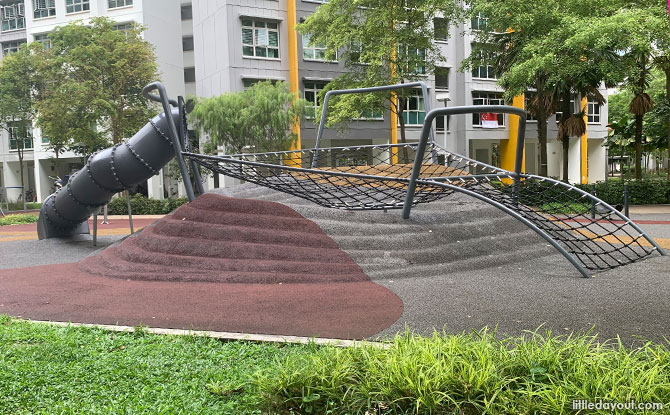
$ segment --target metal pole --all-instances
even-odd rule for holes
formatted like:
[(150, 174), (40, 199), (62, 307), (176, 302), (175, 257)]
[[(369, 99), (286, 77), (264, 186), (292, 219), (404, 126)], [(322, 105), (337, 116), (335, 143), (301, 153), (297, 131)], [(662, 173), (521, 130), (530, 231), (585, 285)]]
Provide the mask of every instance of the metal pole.
[[(595, 199), (592, 199), (591, 204), (591, 218), (594, 219), (595, 219), (596, 215), (596, 203)], [(596, 188), (595, 184), (592, 184), (591, 187), (591, 193), (595, 198), (596, 194)]]
[(624, 214), (628, 219), (629, 217), (629, 191), (628, 184), (624, 184)]
[(23, 208), (24, 213), (27, 209), (26, 202), (26, 196), (25, 187), (22, 186), (21, 189), (22, 192)]
[(129, 221), (131, 233), (132, 235), (134, 232), (133, 219), (132, 217), (131, 202), (129, 193), (126, 189), (126, 194), (128, 213)]
[(108, 205), (106, 204), (103, 209), (103, 220), (102, 224), (108, 224), (107, 218), (108, 214)]
[(94, 213), (93, 218), (93, 246), (97, 246), (97, 220), (98, 214), (96, 213)]

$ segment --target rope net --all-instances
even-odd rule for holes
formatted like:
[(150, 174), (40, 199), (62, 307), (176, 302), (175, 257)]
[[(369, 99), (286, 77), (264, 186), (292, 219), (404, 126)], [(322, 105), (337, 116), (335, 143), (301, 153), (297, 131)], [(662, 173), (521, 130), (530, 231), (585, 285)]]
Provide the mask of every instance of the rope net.
[[(429, 143), (422, 160), (413, 205), (437, 200), (463, 188), (473, 192), (486, 201), (496, 202), (529, 221), (565, 248), (584, 268), (595, 271), (604, 270), (634, 262), (651, 255), (656, 249), (633, 223), (600, 200), (570, 185), (543, 177), (523, 174), (518, 184), (514, 185), (514, 173), (449, 152), (434, 144)], [(253, 183), (306, 199), (324, 207), (357, 210), (397, 209), (403, 207), (418, 143), (407, 143), (326, 148), (279, 152), (211, 156), (187, 152), (183, 154), (211, 171)]]

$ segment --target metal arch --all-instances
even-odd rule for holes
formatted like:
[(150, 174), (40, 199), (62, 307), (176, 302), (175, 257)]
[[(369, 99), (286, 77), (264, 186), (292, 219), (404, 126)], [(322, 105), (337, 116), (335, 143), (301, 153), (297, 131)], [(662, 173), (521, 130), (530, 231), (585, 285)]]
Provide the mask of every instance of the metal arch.
[(477, 199), (485, 202), (496, 207), (520, 221), (540, 235), (564, 256), (580, 273), (584, 278), (591, 278), (592, 276), (569, 252), (549, 235), (530, 221), (519, 214), (515, 211), (502, 204), (470, 190), (447, 183), (430, 180), (419, 180), (416, 182), (423, 185), (438, 186), (461, 192)]
[[(428, 92), (427, 85), (422, 81), (406, 83), (392, 85), (380, 86), (354, 89), (336, 90), (331, 90), (326, 93), (322, 107), (322, 111), (317, 132), (316, 143), (314, 151), (314, 155), (311, 168), (315, 168), (318, 154), (320, 148), (320, 144), (325, 126), (329, 101), (331, 96), (336, 95), (355, 94), (377, 92), (399, 89), (404, 89), (420, 87), (422, 91), (422, 95), (424, 100), (424, 105), (426, 112), (430, 112), (430, 102), (428, 98)], [(434, 134), (432, 130), (432, 122), (430, 125), (429, 136), (432, 144), (434, 141)], [(426, 125), (424, 121), (424, 126)]]
[[(518, 194), (519, 179), (521, 174), (525, 136), (525, 124), (527, 113), (523, 110), (514, 106), (500, 105), (486, 105), (482, 106), (464, 106), (445, 108), (438, 108), (431, 111), (426, 115), (417, 149), (405, 199), (402, 215), (403, 219), (408, 219), (412, 208), (416, 184), (420, 174), (421, 166), (424, 156), (429, 135), (432, 131), (432, 122), (438, 116), (488, 112), (495, 113), (504, 113), (517, 115), (520, 118), (517, 138), (517, 144), (515, 162), (515, 172), (505, 172), (511, 175), (514, 181), (514, 194)], [(484, 163), (479, 163), (496, 170), (500, 170)]]

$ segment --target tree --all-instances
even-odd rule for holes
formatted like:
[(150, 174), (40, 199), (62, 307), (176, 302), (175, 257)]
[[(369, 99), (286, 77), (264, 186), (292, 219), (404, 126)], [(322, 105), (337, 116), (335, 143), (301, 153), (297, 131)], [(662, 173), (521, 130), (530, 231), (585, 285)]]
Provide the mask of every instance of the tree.
[[(325, 46), (327, 59), (338, 58), (347, 67), (348, 72), (331, 81), (321, 93), (322, 97), (330, 89), (345, 89), (377, 86), (425, 80), (445, 59), (434, 41), (435, 37), (434, 18), (441, 18), (452, 24), (462, 16), (462, 10), (458, 2), (449, 0), (331, 0), (321, 5), (304, 23), (297, 25), (297, 30), (309, 37), (311, 44)], [(368, 114), (388, 108), (394, 114), (404, 114), (410, 92), (401, 90), (397, 92), (365, 95), (345, 95), (334, 98), (328, 118), (328, 126), (364, 117)], [(406, 142), (405, 120), (402, 115), (399, 119), (402, 144)], [(410, 160), (404, 147), (404, 163)]]
[(197, 102), (189, 117), (196, 127), (200, 128), (209, 136), (210, 142), (204, 146), (212, 151), (218, 145), (224, 145), (228, 153), (284, 151), (288, 150), (297, 137), (291, 130), (291, 126), (303, 117), (305, 109), (304, 100), (296, 98), (284, 82), (277, 82), (274, 86), (270, 80), (256, 83), (245, 91), (234, 93), (227, 93)]
[(4, 57), (0, 63), (0, 127), (9, 133), (10, 143), (15, 143), (19, 161), (22, 192), (22, 199), (25, 200), (24, 164), (24, 153), (27, 140), (32, 140), (32, 122), (35, 117), (35, 84), (37, 75), (35, 58), (28, 46), (24, 44), (14, 53)]
[(116, 29), (113, 21), (107, 18), (93, 18), (87, 26), (78, 21), (55, 29), (49, 36), (52, 47), (41, 55), (40, 71), (43, 77), (39, 90), (38, 108), (39, 112), (39, 125), (56, 146), (69, 148), (85, 156), (109, 145), (109, 141), (116, 144), (135, 133), (155, 111), (141, 95), (142, 87), (158, 78), (156, 59), (151, 44), (142, 38), (143, 26), (133, 23), (122, 30)]

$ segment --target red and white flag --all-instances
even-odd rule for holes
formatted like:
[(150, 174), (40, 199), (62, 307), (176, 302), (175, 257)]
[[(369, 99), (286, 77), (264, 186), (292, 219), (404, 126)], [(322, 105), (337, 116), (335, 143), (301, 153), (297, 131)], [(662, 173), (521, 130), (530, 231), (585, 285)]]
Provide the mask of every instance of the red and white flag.
[(481, 113), (480, 116), (481, 124), (483, 128), (497, 128), (499, 127), (498, 122), (498, 115), (495, 113)]

